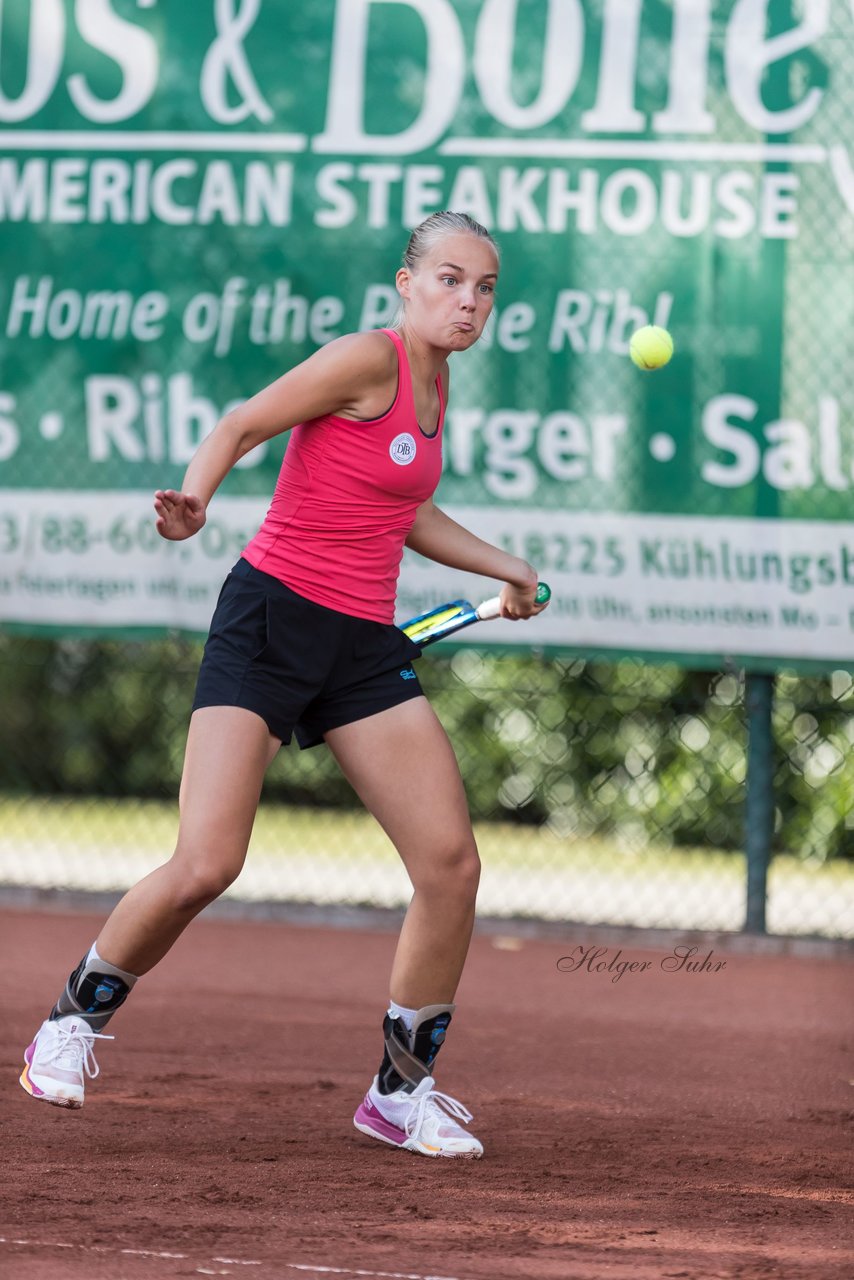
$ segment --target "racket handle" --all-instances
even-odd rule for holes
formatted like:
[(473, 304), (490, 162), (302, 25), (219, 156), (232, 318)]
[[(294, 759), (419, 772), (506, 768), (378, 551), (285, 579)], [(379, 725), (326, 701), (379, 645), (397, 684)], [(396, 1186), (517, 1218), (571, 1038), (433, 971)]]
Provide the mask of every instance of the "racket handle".
[(479, 620), (485, 620), (499, 617), (500, 613), (500, 598), (497, 595), (484, 601), (477, 606), (476, 613)]
[[(478, 619), (485, 620), (500, 617), (500, 597), (496, 596), (483, 601), (476, 609)], [(551, 599), (551, 591), (546, 583), (540, 582), (537, 587), (535, 599), (536, 604), (545, 604)]]

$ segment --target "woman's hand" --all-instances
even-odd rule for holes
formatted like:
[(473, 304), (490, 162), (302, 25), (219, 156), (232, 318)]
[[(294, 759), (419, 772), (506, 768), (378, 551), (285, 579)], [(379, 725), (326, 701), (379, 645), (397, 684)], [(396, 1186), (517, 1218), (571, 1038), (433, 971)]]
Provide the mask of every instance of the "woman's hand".
[(532, 582), (528, 586), (520, 587), (506, 582), (499, 595), (501, 617), (512, 620), (526, 619), (538, 615), (548, 606), (548, 601), (541, 603), (536, 603), (537, 580), (535, 575)]
[(206, 519), (205, 508), (200, 498), (193, 495), (170, 490), (163, 491), (157, 490), (154, 496), (154, 506), (157, 513), (156, 526), (158, 532), (164, 539), (179, 541), (191, 537), (203, 527)]

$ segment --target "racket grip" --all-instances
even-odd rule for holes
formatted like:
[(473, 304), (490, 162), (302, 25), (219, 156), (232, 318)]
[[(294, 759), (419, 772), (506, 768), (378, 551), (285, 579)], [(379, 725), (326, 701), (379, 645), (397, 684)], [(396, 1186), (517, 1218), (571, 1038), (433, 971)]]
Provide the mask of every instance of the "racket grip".
[(478, 619), (485, 620), (500, 617), (500, 598), (496, 596), (483, 601), (477, 608), (476, 612)]
[[(476, 609), (478, 619), (485, 620), (500, 617), (500, 597), (496, 596), (483, 601)], [(546, 604), (551, 598), (551, 591), (546, 583), (540, 582), (537, 587), (535, 599), (536, 604)]]

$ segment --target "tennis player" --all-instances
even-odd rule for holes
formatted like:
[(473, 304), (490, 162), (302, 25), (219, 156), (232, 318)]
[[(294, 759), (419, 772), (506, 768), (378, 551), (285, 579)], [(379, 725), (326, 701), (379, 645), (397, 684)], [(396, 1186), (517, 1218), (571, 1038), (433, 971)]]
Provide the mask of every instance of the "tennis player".
[(230, 469), (255, 446), (285, 431), (293, 430), (268, 515), (225, 582), (213, 616), (197, 683), (180, 792), (180, 822), (175, 854), (121, 899), (26, 1051), (21, 1084), (33, 1097), (65, 1108), (82, 1107), (85, 1078), (98, 1076), (95, 1043), (136, 982), (163, 958), (190, 921), (236, 879), (243, 865), (265, 772), (280, 746), (294, 735), (303, 750), (325, 741), (346, 777), (398, 849), (414, 888), (393, 963), (381, 1065), (353, 1120), (358, 1130), (391, 1146), (438, 1157), (480, 1157), (483, 1145), (465, 1128), (472, 1116), (458, 1101), (435, 1089), (434, 1062), (448, 1027), (473, 925), (480, 866), (458, 766), (448, 738), (423, 693), (411, 663), (420, 651), (393, 623), (396, 586), (404, 545), (439, 563), (501, 581), (501, 616), (521, 620), (542, 611), (535, 601), (537, 575), (531, 565), (475, 537), (435, 506), (448, 387), (448, 357), (476, 343), (492, 310), (499, 264), (496, 246), (487, 231), (466, 215), (441, 211), (413, 230), (395, 283), (403, 303), (397, 328), (347, 335), (330, 343), (222, 419), (191, 460), (180, 491), (156, 491), (156, 528), (165, 539), (184, 540), (201, 530), (211, 498)]

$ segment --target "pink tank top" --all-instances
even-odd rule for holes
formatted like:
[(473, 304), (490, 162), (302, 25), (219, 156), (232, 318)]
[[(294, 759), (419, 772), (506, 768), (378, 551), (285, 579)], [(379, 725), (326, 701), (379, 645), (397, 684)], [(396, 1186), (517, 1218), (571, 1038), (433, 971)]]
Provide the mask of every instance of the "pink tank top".
[(243, 557), (256, 568), (275, 577), (304, 598), (346, 614), (383, 623), (393, 623), (397, 580), (405, 541), (415, 519), (417, 508), (434, 493), (441, 475), (441, 441), (445, 408), (441, 381), (438, 377), (439, 421), (436, 433), (429, 437), (420, 429), (416, 417), (409, 365), (402, 339), (395, 331), (385, 330), (398, 352), (398, 386), (393, 404), (383, 416), (369, 421), (355, 421), (331, 414), (299, 424), (292, 431), (272, 501), (260, 530), (243, 551)]

